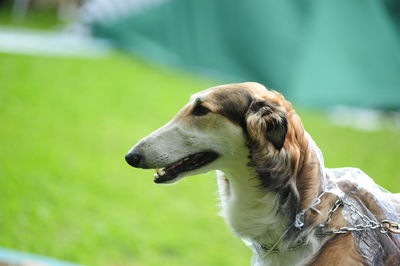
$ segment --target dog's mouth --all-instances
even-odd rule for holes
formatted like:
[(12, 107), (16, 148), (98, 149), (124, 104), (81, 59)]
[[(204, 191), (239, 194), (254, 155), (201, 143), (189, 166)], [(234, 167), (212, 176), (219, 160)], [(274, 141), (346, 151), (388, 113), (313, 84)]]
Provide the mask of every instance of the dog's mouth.
[(155, 179), (154, 180), (155, 183), (169, 183), (178, 177), (181, 173), (195, 170), (217, 159), (220, 156), (216, 152), (210, 151), (205, 151), (190, 155), (179, 160), (167, 166), (163, 169), (156, 169), (156, 174), (154, 174)]

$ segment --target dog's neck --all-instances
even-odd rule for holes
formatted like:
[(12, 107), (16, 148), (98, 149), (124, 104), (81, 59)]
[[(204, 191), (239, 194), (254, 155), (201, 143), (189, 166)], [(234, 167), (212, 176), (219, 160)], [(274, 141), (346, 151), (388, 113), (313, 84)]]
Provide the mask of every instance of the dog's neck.
[[(221, 214), (225, 219), (236, 235), (242, 238), (270, 245), (276, 242), (293, 222), (293, 215), (288, 215), (282, 211), (282, 196), (276, 191), (272, 191), (264, 189), (256, 170), (252, 167), (248, 166), (248, 152), (237, 156), (241, 158), (236, 158), (233, 163), (218, 173), (218, 183), (222, 209)], [(299, 192), (297, 206), (291, 206), (293, 210), (297, 211), (305, 206), (309, 206), (321, 190), (320, 173), (320, 163), (312, 147), (308, 145), (306, 150), (303, 152), (301, 160), (302, 164), (296, 172), (296, 176), (292, 177)]]
[(237, 165), (235, 169), (225, 170), (223, 174), (220, 172), (218, 182), (222, 208), (222, 215), (226, 218), (228, 223), (233, 230), (235, 234), (243, 238), (256, 238), (265, 233), (266, 229), (279, 224), (286, 223), (277, 217), (278, 204), (276, 196), (273, 192), (264, 192), (260, 190), (260, 186), (255, 172), (251, 167)]
[(287, 219), (278, 213), (279, 203), (276, 193), (264, 191), (262, 188), (255, 169), (247, 165), (248, 157), (246, 153), (243, 157), (236, 161), (241, 163), (236, 163), (218, 173), (218, 184), (222, 210), (221, 214), (235, 234), (241, 238), (261, 242), (271, 243), (278, 239), (286, 227), (288, 223)]

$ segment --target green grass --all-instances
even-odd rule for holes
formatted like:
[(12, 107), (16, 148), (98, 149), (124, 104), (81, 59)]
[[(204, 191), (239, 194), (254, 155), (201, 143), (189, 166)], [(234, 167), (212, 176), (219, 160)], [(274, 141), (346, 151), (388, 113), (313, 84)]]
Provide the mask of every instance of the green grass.
[[(152, 183), (152, 171), (132, 169), (124, 161), (124, 155), (135, 142), (169, 120), (188, 99), (189, 95), (216, 83), (172, 71), (153, 67), (118, 55), (108, 59), (95, 60), (83, 59), (61, 59), (0, 54), (0, 246), (41, 254), (90, 265), (124, 266), (137, 265), (249, 265), (250, 251), (237, 239), (233, 237), (218, 213), (215, 178), (212, 174), (188, 178), (174, 186), (158, 186)], [(365, 132), (332, 126), (324, 115), (303, 111), (302, 116), (306, 127), (324, 151), (327, 167), (354, 166), (361, 168), (392, 192), (400, 192), (400, 166), (400, 133), (388, 131)]]

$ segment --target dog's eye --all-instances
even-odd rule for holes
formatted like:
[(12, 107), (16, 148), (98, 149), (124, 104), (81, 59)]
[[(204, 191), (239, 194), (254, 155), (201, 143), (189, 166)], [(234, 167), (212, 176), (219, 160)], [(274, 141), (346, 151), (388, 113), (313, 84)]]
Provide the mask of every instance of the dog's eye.
[(211, 112), (211, 110), (207, 108), (200, 104), (197, 104), (193, 109), (191, 113), (192, 115), (199, 116), (203, 116), (210, 112)]

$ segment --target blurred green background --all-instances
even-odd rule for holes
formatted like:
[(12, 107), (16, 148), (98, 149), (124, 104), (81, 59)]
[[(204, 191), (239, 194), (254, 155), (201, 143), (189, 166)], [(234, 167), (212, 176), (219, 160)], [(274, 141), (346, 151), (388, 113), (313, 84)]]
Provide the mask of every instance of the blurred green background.
[[(175, 186), (157, 186), (152, 181), (153, 171), (133, 169), (124, 162), (124, 155), (137, 141), (165, 123), (188, 101), (190, 95), (211, 86), (230, 81), (220, 80), (154, 64), (138, 57), (118, 52), (99, 58), (77, 58), (22, 55), (2, 52), (0, 59), (0, 246), (54, 257), (87, 265), (113, 266), (140, 265), (249, 265), (251, 253), (241, 241), (233, 236), (218, 213), (218, 202), (214, 173), (187, 178)], [(325, 112), (295, 104), (306, 128), (322, 149), (327, 167), (353, 166), (361, 168), (381, 185), (392, 192), (400, 192), (400, 133), (394, 124), (368, 131), (334, 125)], [(0, 21), (3, 25), (36, 28), (48, 28), (57, 24), (63, 25), (54, 14), (54, 9), (32, 9), (23, 20), (16, 21), (11, 18), (10, 8), (2, 8)]]
[(113, 45), (128, 53), (137, 54), (155, 61), (234, 81), (252, 80), (261, 82), (284, 93), (287, 97), (299, 104), (316, 107), (323, 107), (340, 104), (373, 108), (396, 109), (400, 107), (399, 85), (400, 81), (400, 0), (263, 0), (243, 1), (221, 0), (172, 0), (163, 1), (144, 10), (124, 13), (111, 19), (92, 19), (90, 28), (95, 35), (108, 39)]

